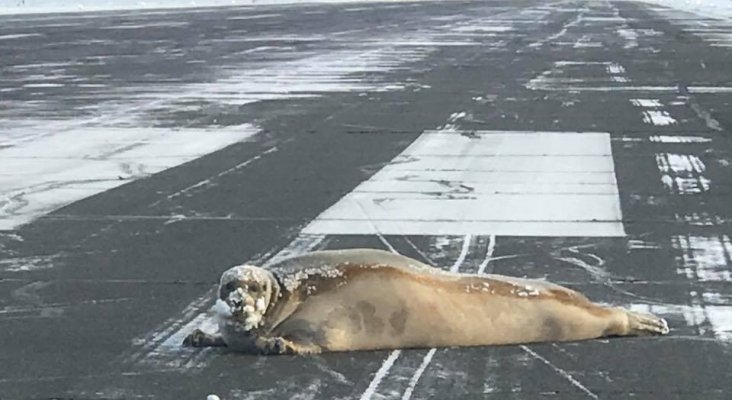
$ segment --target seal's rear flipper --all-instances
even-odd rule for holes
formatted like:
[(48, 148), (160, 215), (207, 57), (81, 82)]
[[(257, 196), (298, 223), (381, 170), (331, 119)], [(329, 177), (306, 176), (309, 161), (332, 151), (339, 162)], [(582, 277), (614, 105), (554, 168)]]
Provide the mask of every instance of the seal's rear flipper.
[(213, 335), (206, 333), (199, 329), (196, 329), (184, 339), (182, 345), (188, 347), (227, 347), (227, 346), (222, 337), (218, 335)]
[(666, 321), (663, 319), (650, 314), (646, 314), (629, 311), (626, 311), (628, 319), (628, 331), (627, 335), (634, 336), (667, 335), (670, 330)]

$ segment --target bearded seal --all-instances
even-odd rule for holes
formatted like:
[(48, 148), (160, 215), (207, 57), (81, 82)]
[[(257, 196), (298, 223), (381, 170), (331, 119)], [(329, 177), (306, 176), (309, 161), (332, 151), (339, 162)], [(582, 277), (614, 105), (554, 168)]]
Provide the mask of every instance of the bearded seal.
[(666, 321), (658, 317), (594, 303), (578, 292), (547, 282), (491, 274), (481, 275), (448, 272), (407, 257), (375, 249), (352, 249), (313, 252), (287, 259), (267, 269), (248, 265), (233, 267), (222, 274), (215, 308), (218, 312), (219, 333), (210, 335), (197, 329), (185, 339), (184, 344), (197, 347), (225, 346), (237, 351), (264, 354), (305, 354), (340, 351), (518, 344), (551, 341), (574, 341), (610, 336), (666, 335), (669, 331)]

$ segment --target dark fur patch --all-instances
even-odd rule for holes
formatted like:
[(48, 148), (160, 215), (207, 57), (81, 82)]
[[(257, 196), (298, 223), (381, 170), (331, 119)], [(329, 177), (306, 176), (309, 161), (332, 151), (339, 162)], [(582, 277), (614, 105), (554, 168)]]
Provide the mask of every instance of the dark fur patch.
[(361, 331), (363, 327), (361, 314), (355, 309), (349, 309), (348, 312), (348, 317), (349, 319), (354, 332), (359, 332)]
[(364, 301), (360, 301), (356, 304), (356, 308), (362, 317), (365, 330), (370, 334), (377, 334), (383, 331), (384, 326), (384, 322), (380, 318), (376, 317), (376, 309), (374, 305), (368, 302)]
[(548, 341), (559, 341), (563, 340), (564, 336), (564, 327), (562, 323), (557, 318), (551, 317), (545, 317), (542, 323), (541, 330), (541, 337)]
[(392, 312), (389, 321), (392, 328), (396, 334), (401, 334), (404, 332), (407, 318), (408, 318), (408, 312), (403, 308), (398, 311)]

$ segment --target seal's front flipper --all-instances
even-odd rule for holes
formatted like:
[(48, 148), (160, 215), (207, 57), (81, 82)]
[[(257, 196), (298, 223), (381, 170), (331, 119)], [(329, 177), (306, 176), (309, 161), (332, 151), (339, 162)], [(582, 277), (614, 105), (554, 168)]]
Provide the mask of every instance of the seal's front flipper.
[(225, 347), (227, 346), (222, 337), (218, 335), (214, 335), (206, 333), (199, 329), (195, 329), (194, 331), (187, 336), (184, 340), (182, 344), (188, 347)]
[(272, 337), (270, 338), (260, 337), (256, 339), (255, 345), (261, 354), (268, 355), (281, 355), (285, 354), (294, 355), (317, 354), (322, 352), (321, 348), (315, 345), (309, 344), (301, 344), (279, 337)]

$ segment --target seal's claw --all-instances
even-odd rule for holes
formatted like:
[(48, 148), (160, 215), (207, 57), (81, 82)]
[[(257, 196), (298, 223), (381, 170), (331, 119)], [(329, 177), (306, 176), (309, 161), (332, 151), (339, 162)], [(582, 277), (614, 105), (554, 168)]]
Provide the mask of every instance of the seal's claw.
[(204, 332), (199, 329), (196, 329), (188, 335), (184, 340), (182, 344), (188, 347), (205, 347), (204, 343), (207, 336)]
[(189, 347), (226, 347), (226, 344), (221, 336), (214, 335), (208, 334), (199, 329), (195, 329), (184, 339), (182, 345)]

